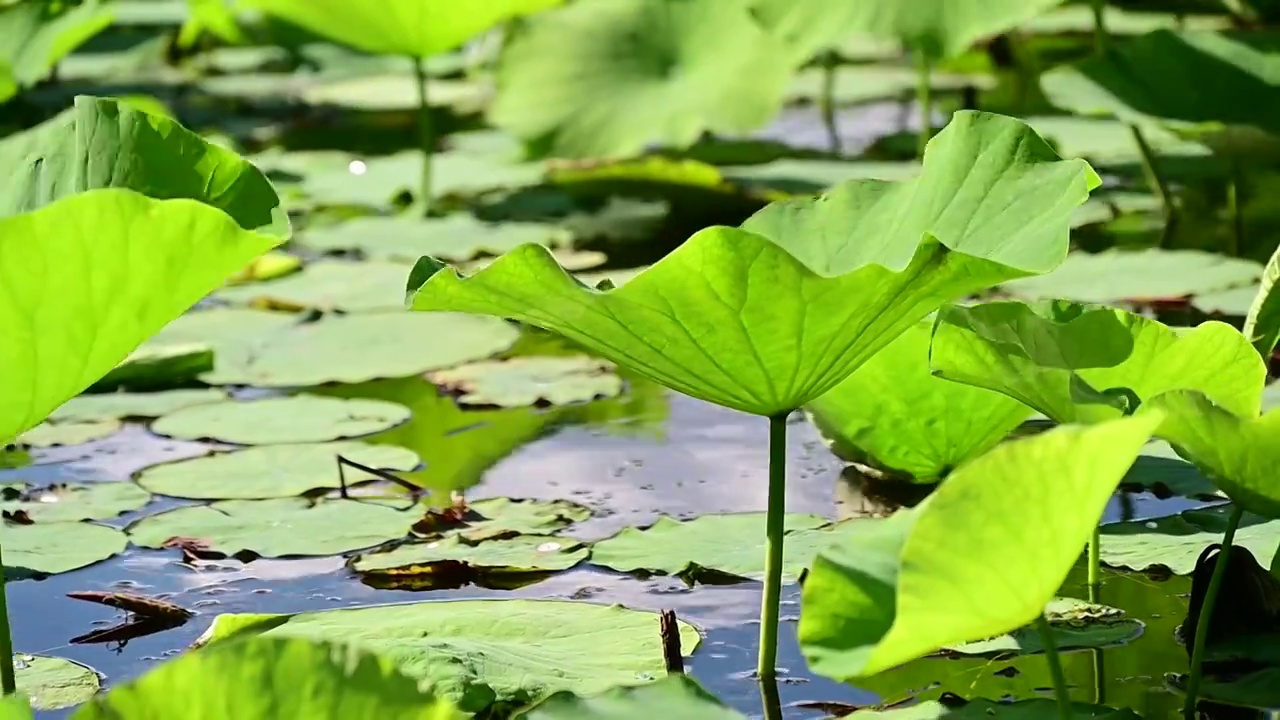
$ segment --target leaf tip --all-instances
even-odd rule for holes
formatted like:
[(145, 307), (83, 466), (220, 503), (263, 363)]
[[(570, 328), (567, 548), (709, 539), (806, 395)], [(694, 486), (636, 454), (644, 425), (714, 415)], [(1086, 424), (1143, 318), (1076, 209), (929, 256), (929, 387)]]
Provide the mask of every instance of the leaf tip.
[(447, 268), (445, 264), (430, 256), (422, 256), (414, 265), (409, 274), (406, 285), (406, 305), (412, 308), (414, 297), (423, 285), (438, 273)]

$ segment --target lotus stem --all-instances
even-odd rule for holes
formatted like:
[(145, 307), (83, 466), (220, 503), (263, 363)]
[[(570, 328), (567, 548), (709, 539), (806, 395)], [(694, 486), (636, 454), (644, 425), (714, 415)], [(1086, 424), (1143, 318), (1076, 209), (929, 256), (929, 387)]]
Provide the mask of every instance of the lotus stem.
[(1061, 720), (1072, 720), (1073, 712), (1070, 696), (1063, 669), (1050, 626), (1045, 616), (1041, 614), (1037, 621), (1037, 625), (1053, 683)]
[(819, 106), (822, 120), (828, 136), (828, 145), (830, 153), (840, 153), (842, 143), (837, 121), (834, 95), (835, 91), (837, 63), (838, 57), (834, 51), (827, 51), (821, 55), (822, 83), (819, 99)]
[(786, 440), (787, 412), (769, 417), (769, 480), (766, 522), (767, 550), (761, 612), (761, 624), (757, 674), (759, 681), (766, 684), (773, 683), (776, 675), (776, 658), (778, 635), (784, 539)]
[(1172, 196), (1167, 184), (1157, 169), (1154, 154), (1141, 129), (1137, 124), (1130, 124), (1130, 131), (1139, 150), (1143, 172), (1149, 186), (1156, 194), (1160, 200), (1166, 221), (1166, 229), (1174, 222), (1174, 205)]
[(1100, 529), (1095, 528), (1088, 543), (1087, 560), (1088, 564), (1087, 573), (1088, 595), (1090, 603), (1100, 603), (1101, 572), (1100, 567)]
[(0, 691), (4, 695), (11, 695), (16, 693), (16, 686), (13, 645), (7, 608), (7, 590), (5, 584), (3, 560), (0, 556), (0, 655), (4, 656), (0, 660)]
[(762, 703), (763, 716), (764, 720), (784, 720), (784, 716), (782, 712), (781, 701), (776, 682), (770, 681), (760, 683), (760, 688)]
[(1229, 517), (1221, 545), (1197, 620), (1194, 636), (1190, 669), (1183, 712), (1186, 720), (1193, 720), (1201, 681), (1209, 625), (1212, 618), (1217, 597), (1225, 575), (1234, 536), (1243, 516), (1244, 508), (1237, 503)]
[(931, 66), (929, 58), (923, 51), (917, 51), (918, 84), (917, 89), (917, 101), (919, 105), (921, 126), (919, 135), (918, 150), (919, 157), (923, 159), (927, 145), (931, 137), (932, 124), (931, 75)]
[(415, 56), (413, 60), (419, 103), (419, 113), (418, 122), (421, 148), (423, 157), (420, 191), (420, 200), (424, 214), (429, 213), (432, 202), (432, 157), (434, 149), (434, 141), (429, 102), (428, 87), (428, 79), (423, 58)]
[(1234, 158), (1231, 163), (1231, 173), (1227, 199), (1232, 218), (1233, 230), (1230, 244), (1228, 248), (1228, 254), (1232, 256), (1239, 256), (1245, 246), (1245, 232), (1243, 206), (1241, 196), (1242, 174), (1238, 163)]
[(1105, 17), (1105, 10), (1106, 0), (1090, 0), (1094, 18), (1094, 28), (1095, 50), (1099, 55), (1106, 54), (1109, 44), (1109, 36), (1106, 28)]

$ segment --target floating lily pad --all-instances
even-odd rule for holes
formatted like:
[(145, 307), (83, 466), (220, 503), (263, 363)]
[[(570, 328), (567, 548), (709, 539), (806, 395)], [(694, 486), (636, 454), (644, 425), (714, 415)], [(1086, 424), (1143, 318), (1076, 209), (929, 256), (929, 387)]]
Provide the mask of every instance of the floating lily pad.
[[(1039, 698), (1012, 702), (983, 699), (944, 703), (932, 700), (904, 707), (885, 710), (860, 710), (856, 720), (1043, 720), (1051, 717), (1060, 718), (1061, 714), (1055, 700)], [(1104, 706), (1073, 703), (1071, 720), (1141, 720), (1141, 716), (1128, 709), (1118, 709)]]
[(13, 659), (17, 692), (29, 699), (33, 709), (47, 711), (68, 708), (86, 702), (101, 690), (101, 678), (94, 669), (64, 658), (50, 656), (16, 653)]
[(34, 448), (43, 448), (84, 444), (110, 436), (121, 428), (121, 423), (113, 419), (87, 421), (46, 421), (23, 433), (17, 440), (17, 445)]
[[(1023, 119), (1054, 146), (1063, 157), (1083, 157), (1092, 163), (1107, 165), (1141, 162), (1141, 154), (1129, 124), (1119, 120), (1065, 115), (1027, 117)], [(1180, 139), (1171, 133), (1154, 128), (1144, 133), (1144, 139), (1154, 152), (1163, 158), (1173, 155), (1205, 158), (1211, 153), (1201, 145)]]
[(1170, 445), (1163, 441), (1155, 441), (1146, 446), (1122, 481), (1121, 487), (1127, 489), (1139, 488), (1163, 498), (1172, 495), (1196, 499), (1221, 499), (1225, 497), (1209, 478), (1191, 463), (1180, 457)]
[[(1053, 635), (1056, 649), (1062, 652), (1086, 648), (1100, 648), (1128, 642), (1141, 635), (1145, 626), (1141, 621), (1128, 618), (1123, 610), (1067, 598), (1057, 598), (1049, 603), (1045, 611)], [(947, 652), (965, 655), (977, 655), (1002, 657), (1012, 654), (1031, 654), (1044, 652), (1043, 638), (1037, 627), (1028, 626), (995, 638), (946, 647)]]
[[(736, 513), (717, 515), (708, 515), (685, 521), (663, 517), (646, 529), (627, 528), (613, 537), (596, 543), (592, 549), (591, 562), (622, 572), (640, 571), (685, 577), (691, 580), (720, 576), (759, 579), (764, 575), (765, 542), (765, 513)], [(816, 549), (799, 542), (786, 542), (784, 546), (786, 554), (783, 571), (784, 581), (793, 581), (807, 565)], [(803, 531), (818, 529), (827, 523), (824, 519), (813, 515), (789, 514), (783, 519), (788, 541), (799, 538)]]
[(1015, 296), (1028, 299), (1059, 298), (1081, 302), (1112, 303), (1131, 301), (1180, 299), (1255, 284), (1262, 272), (1262, 266), (1254, 261), (1192, 250), (1147, 249), (1143, 250), (1112, 250), (1094, 254), (1074, 252), (1055, 270), (1042, 276), (1017, 280), (1002, 287)]
[[(350, 205), (383, 208), (389, 206), (396, 196), (413, 190), (422, 171), (422, 153), (417, 150), (364, 160), (348, 159), (338, 163), (339, 167), (317, 172), (303, 172), (302, 190), (309, 199), (321, 205)], [(433, 191), (437, 196), (466, 195), (502, 188), (519, 187), (537, 184), (542, 180), (544, 169), (540, 163), (515, 163), (488, 156), (462, 152), (449, 152), (436, 155), (432, 158)]]
[(447, 519), (431, 515), (414, 529), (422, 535), (456, 534), (473, 541), (510, 534), (549, 534), (592, 517), (591, 508), (566, 500), (545, 500), (498, 498), (488, 498), (468, 502), (466, 511), (461, 517)]
[(677, 673), (643, 686), (631, 688), (617, 688), (589, 697), (583, 697), (567, 692), (556, 693), (523, 714), (525, 720), (649, 720), (658, 714), (670, 720), (746, 720), (746, 716), (725, 706), (687, 675)]
[(622, 391), (623, 380), (613, 372), (615, 366), (609, 362), (586, 356), (547, 357), (529, 356), (499, 361), (486, 361), (429, 373), (427, 377), (431, 382), (456, 395), (460, 404), (505, 407), (516, 407), (540, 404), (560, 405), (615, 396)]
[(126, 530), (133, 543), (144, 547), (161, 548), (173, 537), (192, 538), (213, 551), (229, 556), (249, 554), (262, 557), (329, 556), (367, 548), (406, 536), (419, 515), (411, 510), (397, 509), (384, 504), (336, 499), (277, 498), (269, 500), (225, 500), (206, 505), (181, 507), (146, 517), (131, 524)]
[(203, 343), (162, 343), (154, 342), (143, 345), (131, 353), (119, 364), (92, 385), (90, 391), (103, 392), (123, 390), (150, 391), (162, 390), (191, 384), (202, 374), (213, 370), (215, 361), (213, 348)]
[[(1177, 575), (1189, 575), (1194, 571), (1197, 559), (1205, 548), (1221, 541), (1231, 508), (1228, 504), (1210, 508), (1189, 510), (1179, 514), (1152, 519), (1105, 524), (1101, 526), (1101, 560), (1108, 565), (1136, 570), (1165, 568)], [(1270, 520), (1247, 512), (1235, 536), (1234, 545), (1244, 547), (1265, 562), (1274, 556), (1280, 544), (1280, 520)]]
[(382, 261), (355, 262), (339, 260), (320, 260), (309, 264), (301, 271), (274, 281), (248, 284), (226, 288), (216, 293), (216, 298), (232, 304), (253, 306), (258, 308), (294, 311), (312, 309), (324, 311), (364, 312), (402, 308), (404, 303), (402, 286), (407, 273), (404, 264)]
[(50, 420), (56, 422), (88, 422), (132, 418), (155, 418), (186, 408), (225, 400), (228, 396), (224, 390), (213, 388), (174, 390), (151, 393), (108, 393), (81, 395), (72, 399), (52, 413)]
[[(340, 487), (336, 455), (342, 455), (351, 460), (377, 469), (398, 471), (411, 470), (419, 464), (419, 456), (410, 450), (390, 445), (373, 445), (356, 441), (342, 441), (329, 443), (268, 445), (152, 466), (142, 471), (137, 480), (142, 487), (156, 494), (193, 499), (257, 499), (293, 497), (313, 490)], [(371, 481), (372, 476), (352, 468), (344, 468), (347, 484)]]
[(151, 425), (152, 432), (171, 437), (194, 440), (206, 440), (245, 445), (316, 443), (368, 435), (389, 429), (409, 419), (410, 411), (404, 406), (380, 400), (348, 400), (310, 395), (293, 396), (252, 401), (229, 401), (186, 408), (164, 416)]
[(7, 513), (23, 512), (33, 521), (38, 523), (89, 520), (106, 520), (144, 507), (151, 499), (151, 495), (132, 482), (96, 482), (81, 484), (56, 484), (38, 487), (23, 483), (9, 484), (0, 490), (0, 509)]
[(143, 347), (196, 343), (212, 348), (215, 362), (213, 370), (200, 374), (200, 381), (215, 385), (237, 384), (241, 370), (256, 353), (257, 346), (281, 335), (289, 328), (299, 322), (298, 316), (291, 313), (232, 308), (217, 308), (189, 312), (170, 323)]
[(580, 541), (554, 536), (522, 535), (471, 542), (457, 535), (435, 540), (427, 540), (401, 545), (393, 549), (360, 555), (351, 564), (352, 569), (363, 574), (386, 576), (434, 575), (448, 576), (465, 573), (483, 576), (554, 572), (569, 569), (588, 557), (589, 551)]
[(59, 574), (91, 565), (123, 551), (128, 543), (123, 532), (105, 525), (77, 522), (39, 523), (25, 526), (4, 521), (0, 526), (0, 537), (6, 576), (12, 578)]
[[(509, 706), (525, 705), (562, 690), (588, 697), (620, 686), (640, 685), (665, 675), (657, 614), (584, 602), (518, 599), (421, 602), (284, 615), (251, 615), (225, 614), (217, 616), (203, 640), (208, 641), (246, 634), (348, 642), (380, 654), (413, 678), (425, 680), (439, 697), (456, 702), (463, 711), (477, 713), (497, 703)], [(680, 631), (684, 653), (693, 653), (701, 639), (696, 628), (681, 622)]]
[[(850, 105), (913, 97), (919, 84), (919, 72), (912, 67), (878, 64), (843, 65), (836, 70), (832, 98), (838, 105)], [(990, 90), (996, 86), (996, 78), (990, 74), (964, 74), (937, 72), (930, 75), (931, 91), (937, 93), (959, 92), (967, 88)], [(823, 92), (824, 72), (818, 68), (797, 73), (788, 91), (788, 100), (816, 101)]]
[[(377, 112), (418, 110), (418, 82), (411, 72), (388, 73), (330, 80), (312, 84), (301, 92), (301, 99), (307, 103)], [(449, 107), (460, 113), (476, 112), (484, 109), (493, 94), (490, 84), (477, 81), (439, 78), (431, 78), (428, 103), (433, 107)]]
[[(258, 337), (253, 345), (246, 343), (237, 359), (219, 364), (213, 376), (205, 379), (216, 384), (241, 384), (262, 387), (302, 387), (331, 383), (358, 383), (381, 378), (406, 377), (489, 357), (511, 347), (519, 337), (519, 331), (510, 324), (497, 319), (449, 313), (434, 315), (398, 312), (383, 312), (324, 317), (317, 321), (293, 325), (272, 335)], [(400, 269), (400, 284), (404, 281), (404, 267)]]
[(513, 222), (499, 223), (483, 222), (468, 214), (455, 214), (439, 219), (427, 219), (407, 216), (358, 218), (339, 224), (309, 229), (297, 240), (302, 246), (321, 252), (359, 250), (366, 258), (413, 262), (423, 255), (431, 255), (448, 261), (461, 262), (485, 255), (498, 255), (526, 243), (536, 243), (556, 247), (566, 245), (570, 238), (567, 231), (546, 224)]
[(905, 180), (919, 173), (920, 167), (916, 162), (888, 162), (785, 158), (767, 163), (723, 167), (721, 170), (727, 180), (750, 189), (755, 188), (796, 194), (819, 193), (851, 179)]

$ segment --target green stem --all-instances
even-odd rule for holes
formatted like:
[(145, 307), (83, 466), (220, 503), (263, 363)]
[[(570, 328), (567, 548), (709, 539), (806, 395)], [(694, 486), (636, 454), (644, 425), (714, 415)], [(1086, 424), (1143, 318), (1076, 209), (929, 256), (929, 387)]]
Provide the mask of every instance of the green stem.
[(1053, 682), (1061, 720), (1072, 720), (1073, 712), (1068, 689), (1063, 669), (1050, 626), (1043, 614), (1037, 619), (1037, 626), (1040, 633), (1045, 656), (1048, 663)]
[(0, 556), (0, 691), (5, 695), (10, 695), (16, 693), (15, 671), (13, 659), (14, 655), (8, 614), (3, 561)]
[(772, 680), (760, 682), (763, 714), (764, 720), (784, 720), (781, 705), (780, 697), (776, 683)]
[(836, 80), (837, 56), (834, 51), (826, 51), (821, 58), (821, 63), (823, 75), (819, 105), (822, 121), (827, 133), (830, 152), (838, 154), (841, 150), (841, 139), (837, 122), (834, 96)]
[(1217, 596), (1225, 575), (1234, 536), (1243, 516), (1243, 507), (1237, 504), (1233, 509), (1226, 526), (1220, 550), (1216, 558), (1213, 572), (1200, 609), (1194, 636), (1190, 672), (1186, 690), (1186, 697), (1183, 710), (1185, 718), (1192, 720), (1195, 716), (1196, 703), (1202, 676), (1202, 671), (1209, 625), (1213, 614)]
[(1089, 601), (1095, 604), (1099, 602), (1101, 581), (1100, 576), (1100, 529), (1095, 528), (1089, 540), (1087, 556), (1088, 563), (1087, 572), (1087, 580)]
[(420, 200), (424, 214), (429, 213), (432, 202), (432, 157), (434, 149), (434, 141), (431, 114), (428, 98), (428, 78), (422, 57), (413, 57), (414, 68), (419, 102), (419, 116), (418, 120), (421, 148), (423, 155), (422, 172), (420, 186)]
[(1168, 186), (1158, 171), (1153, 152), (1142, 131), (1136, 124), (1130, 124), (1130, 130), (1133, 138), (1139, 150), (1143, 172), (1148, 184), (1160, 199), (1167, 225), (1173, 223), (1174, 213), (1174, 206), (1172, 196)]
[[(1100, 559), (1099, 555), (1100, 539), (1100, 532), (1096, 529), (1091, 539), (1090, 550), (1090, 572), (1095, 575), (1091, 580), (1088, 590), (1089, 602), (1096, 604), (1101, 604), (1102, 600), (1100, 576)], [(1100, 648), (1091, 649), (1094, 690), (1094, 703), (1100, 705), (1105, 704), (1105, 684), (1104, 651)]]
[(1238, 163), (1233, 159), (1231, 166), (1231, 174), (1228, 189), (1228, 205), (1232, 216), (1233, 228), (1231, 244), (1228, 248), (1228, 256), (1239, 256), (1244, 248), (1245, 234), (1243, 207), (1240, 190), (1242, 178)]
[(927, 55), (921, 51), (916, 51), (918, 76), (917, 99), (920, 110), (921, 129), (919, 134), (918, 153), (920, 158), (924, 157), (925, 150), (931, 137), (932, 126), (931, 71), (930, 61)]
[(761, 624), (757, 676), (761, 683), (773, 683), (775, 676), (782, 574), (785, 500), (786, 426), (788, 412), (769, 417), (769, 481), (766, 526), (767, 547), (765, 581), (761, 609)]
[(1105, 17), (1105, 10), (1106, 0), (1091, 0), (1091, 3), (1094, 19), (1095, 50), (1099, 55), (1107, 53), (1109, 42), (1109, 36), (1106, 28)]

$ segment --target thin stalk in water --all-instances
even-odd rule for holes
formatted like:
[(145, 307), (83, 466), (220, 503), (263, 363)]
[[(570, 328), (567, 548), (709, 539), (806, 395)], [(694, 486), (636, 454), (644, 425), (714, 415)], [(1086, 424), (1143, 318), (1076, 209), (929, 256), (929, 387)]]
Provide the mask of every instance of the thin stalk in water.
[(1088, 596), (1091, 603), (1099, 603), (1101, 582), (1100, 573), (1100, 528), (1095, 528), (1089, 540), (1087, 556), (1088, 565), (1087, 572)]
[(772, 680), (760, 683), (763, 715), (764, 720), (784, 720), (777, 684)]
[(923, 51), (916, 51), (918, 77), (917, 100), (920, 110), (920, 117), (921, 125), (918, 146), (918, 154), (920, 158), (924, 157), (925, 150), (931, 137), (932, 125), (931, 72), (931, 65), (928, 57)]
[(1095, 51), (1099, 54), (1105, 54), (1108, 49), (1109, 37), (1106, 27), (1105, 20), (1105, 10), (1106, 0), (1091, 0), (1091, 4), (1094, 20)]
[(1244, 509), (1237, 503), (1229, 517), (1221, 545), (1200, 611), (1195, 630), (1190, 669), (1183, 712), (1186, 719), (1193, 720), (1200, 686), (1208, 631), (1217, 597), (1224, 578), (1235, 533), (1242, 519)]
[(1174, 205), (1172, 195), (1167, 184), (1158, 171), (1153, 152), (1142, 131), (1136, 124), (1130, 124), (1130, 130), (1133, 138), (1139, 150), (1141, 159), (1143, 172), (1148, 184), (1158, 197), (1161, 203), (1166, 222), (1166, 228), (1170, 227), (1174, 221)]
[(419, 106), (418, 122), (421, 148), (423, 155), (422, 172), (420, 186), (420, 200), (424, 214), (430, 211), (432, 199), (432, 158), (434, 150), (434, 140), (428, 91), (428, 79), (423, 58), (413, 57), (416, 84), (418, 92)]
[(1041, 638), (1045, 656), (1048, 663), (1058, 705), (1060, 720), (1072, 720), (1073, 712), (1069, 692), (1060, 658), (1054, 640), (1051, 627), (1043, 614), (1036, 621)]
[(16, 691), (15, 669), (13, 660), (14, 656), (7, 604), (3, 559), (0, 556), (0, 691), (5, 695), (13, 695)]
[(776, 662), (783, 558), (785, 498), (786, 428), (788, 412), (769, 417), (769, 480), (766, 522), (767, 556), (761, 611), (761, 624), (757, 674), (760, 683), (773, 683), (776, 673)]
[(833, 153), (839, 153), (841, 149), (841, 138), (837, 122), (834, 95), (838, 57), (834, 51), (826, 51), (821, 55), (822, 83), (819, 99), (819, 107), (823, 124), (827, 132), (829, 149)]

